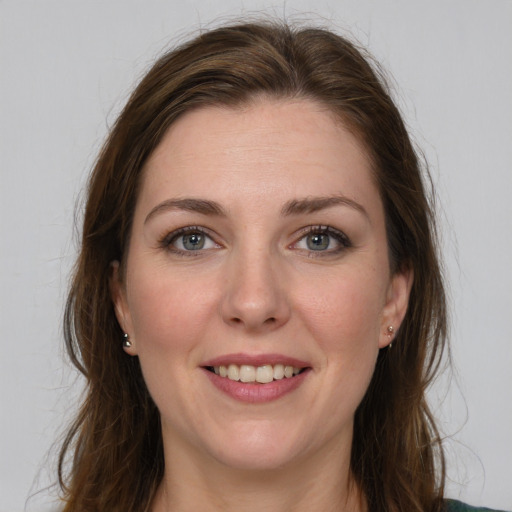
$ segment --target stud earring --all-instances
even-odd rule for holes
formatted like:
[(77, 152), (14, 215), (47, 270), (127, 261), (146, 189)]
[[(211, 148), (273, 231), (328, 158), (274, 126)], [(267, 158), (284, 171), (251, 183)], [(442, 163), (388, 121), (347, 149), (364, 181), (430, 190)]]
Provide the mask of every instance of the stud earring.
[(130, 342), (129, 335), (126, 333), (124, 333), (123, 338), (123, 347), (126, 348), (130, 348), (132, 345), (131, 340)]
[[(390, 324), (387, 328), (387, 333), (385, 334), (389, 337), (391, 340), (394, 335), (394, 327), (391, 325)], [(389, 348), (392, 348), (392, 341), (388, 344)]]

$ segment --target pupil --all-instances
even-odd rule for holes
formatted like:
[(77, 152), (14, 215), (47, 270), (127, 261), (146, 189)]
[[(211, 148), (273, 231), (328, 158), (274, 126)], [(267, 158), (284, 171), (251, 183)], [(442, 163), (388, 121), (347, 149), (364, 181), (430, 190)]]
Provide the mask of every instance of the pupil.
[(204, 244), (204, 238), (201, 234), (195, 233), (193, 234), (185, 235), (183, 238), (183, 245), (186, 249), (191, 250), (199, 250), (203, 248)]
[(322, 234), (314, 234), (307, 238), (307, 244), (309, 249), (316, 251), (327, 249), (329, 245), (329, 239), (328, 235)]

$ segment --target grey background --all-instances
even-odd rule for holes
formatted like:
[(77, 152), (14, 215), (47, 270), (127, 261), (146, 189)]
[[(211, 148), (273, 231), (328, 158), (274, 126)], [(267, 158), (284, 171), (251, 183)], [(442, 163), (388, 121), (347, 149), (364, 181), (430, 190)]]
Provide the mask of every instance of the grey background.
[[(306, 0), (302, 1), (214, 0), (177, 1), (93, 0), (0, 0), (0, 407), (0, 512), (23, 511), (27, 497), (53, 482), (55, 451), (50, 450), (74, 408), (80, 384), (63, 356), (60, 325), (69, 271), (76, 253), (73, 237), (74, 206), (102, 140), (133, 86), (155, 56), (175, 42), (213, 24), (260, 12), (292, 19), (308, 19), (352, 35), (371, 50), (395, 78), (395, 93), (415, 139), (428, 158), (440, 198), (443, 245), (453, 310), (452, 327), (454, 370), (441, 378), (431, 392), (431, 400), (447, 438), (450, 495), (477, 504), (512, 509), (512, 332), (512, 200), (512, 2), (508, 0)], [(43, 490), (28, 501), (27, 510), (51, 510), (51, 490)]]

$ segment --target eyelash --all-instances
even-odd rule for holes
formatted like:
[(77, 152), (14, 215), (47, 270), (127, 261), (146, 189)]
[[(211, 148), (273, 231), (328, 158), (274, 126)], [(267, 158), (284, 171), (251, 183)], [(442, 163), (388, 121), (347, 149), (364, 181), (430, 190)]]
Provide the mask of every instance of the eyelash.
[[(324, 257), (336, 255), (351, 247), (352, 243), (345, 233), (326, 225), (319, 225), (303, 228), (299, 233), (299, 238), (288, 247), (308, 252), (308, 257)], [(198, 256), (211, 249), (185, 250), (178, 248), (173, 245), (177, 240), (186, 235), (191, 235), (198, 234), (208, 239), (218, 247), (220, 247), (205, 228), (198, 226), (186, 226), (167, 234), (159, 240), (159, 246), (179, 256), (189, 257)], [(337, 248), (324, 250), (302, 249), (295, 247), (309, 236), (314, 234), (326, 235), (333, 239), (339, 244)]]
[(189, 250), (185, 250), (178, 248), (173, 245), (178, 239), (187, 235), (191, 235), (198, 234), (212, 241), (215, 245), (220, 246), (213, 239), (207, 230), (199, 226), (186, 226), (165, 235), (159, 242), (159, 246), (179, 256), (189, 257), (198, 256), (210, 249), (200, 249), (195, 251)]
[(330, 226), (322, 225), (318, 225), (316, 226), (310, 226), (301, 230), (299, 239), (291, 245), (292, 247), (296, 246), (308, 236), (317, 234), (322, 235), (326, 235), (333, 239), (339, 244), (337, 248), (324, 250), (302, 249), (308, 252), (308, 257), (326, 257), (340, 254), (347, 249), (353, 246), (351, 241), (346, 234)]

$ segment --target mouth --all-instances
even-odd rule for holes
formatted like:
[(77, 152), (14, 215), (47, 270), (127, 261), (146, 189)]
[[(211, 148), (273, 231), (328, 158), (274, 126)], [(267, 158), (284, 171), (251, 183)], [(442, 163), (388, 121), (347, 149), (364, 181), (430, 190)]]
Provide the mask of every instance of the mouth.
[(285, 379), (291, 379), (306, 371), (309, 367), (300, 367), (282, 364), (265, 364), (257, 366), (245, 364), (236, 364), (232, 363), (228, 365), (205, 366), (204, 368), (220, 377), (233, 381), (245, 383), (264, 384), (268, 384), (274, 381), (279, 381)]
[(254, 404), (273, 402), (301, 387), (313, 368), (305, 361), (281, 354), (254, 354), (240, 353), (220, 356), (204, 362), (201, 367), (211, 384), (223, 393), (238, 401)]

